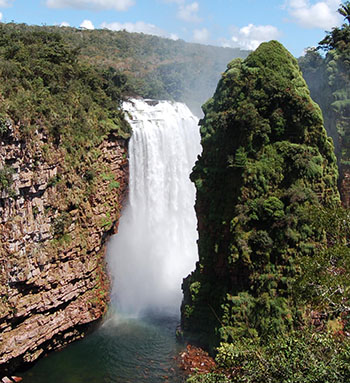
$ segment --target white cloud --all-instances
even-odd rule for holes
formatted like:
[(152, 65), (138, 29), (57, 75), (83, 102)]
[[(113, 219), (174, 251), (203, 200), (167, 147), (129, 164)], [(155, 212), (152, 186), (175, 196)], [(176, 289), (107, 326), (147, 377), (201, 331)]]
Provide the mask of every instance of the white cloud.
[(186, 4), (180, 4), (179, 7), (177, 15), (178, 17), (179, 18), (187, 22), (200, 22), (201, 20), (198, 15), (199, 8), (199, 4), (196, 2), (192, 2), (194, 3)]
[(143, 33), (148, 34), (169, 38), (177, 41), (178, 37), (176, 34), (171, 34), (152, 24), (146, 23), (141, 21), (134, 23), (128, 22), (124, 23), (114, 22), (110, 23), (104, 22), (101, 24), (101, 28), (109, 29), (114, 31), (125, 30), (129, 32)]
[[(136, 3), (134, 0), (46, 0), (46, 6), (50, 8), (68, 8), (79, 9), (98, 10), (113, 9), (119, 11), (125, 11)], [(0, 0), (0, 2), (6, 0)]]
[(170, 39), (173, 40), (178, 40), (179, 38), (177, 34), (173, 33), (172, 32), (169, 36)]
[(59, 26), (62, 27), (69, 27), (70, 25), (68, 22), (64, 21), (60, 23)]
[(93, 24), (90, 20), (84, 20), (80, 25), (80, 27), (86, 29), (90, 30), (94, 30), (95, 28)]
[(11, 6), (14, 0), (0, 0), (0, 7), (7, 7)]
[(195, 1), (187, 4), (187, 0), (161, 0), (165, 3), (172, 4), (177, 4), (178, 8), (177, 13), (177, 17), (182, 20), (188, 22), (196, 23), (202, 21), (202, 20), (198, 15), (199, 7), (199, 3)]
[(271, 25), (261, 25), (255, 26), (254, 24), (250, 24), (239, 29), (234, 29), (233, 35), (230, 40), (226, 40), (222, 41), (222, 46), (227, 47), (239, 48), (251, 50), (255, 50), (262, 42), (277, 39), (280, 33), (277, 28)]
[(289, 13), (296, 22), (300, 25), (305, 28), (317, 28), (330, 30), (333, 27), (341, 23), (341, 17), (338, 15), (337, 10), (339, 6), (340, 0), (332, 0), (318, 1), (313, 4), (308, 0), (288, 0), (285, 6)]
[(203, 29), (195, 29), (193, 32), (193, 39), (195, 42), (202, 43), (208, 42), (210, 34), (208, 30), (205, 28), (201, 28)]
[(3, 15), (0, 11), (0, 22), (3, 18)]

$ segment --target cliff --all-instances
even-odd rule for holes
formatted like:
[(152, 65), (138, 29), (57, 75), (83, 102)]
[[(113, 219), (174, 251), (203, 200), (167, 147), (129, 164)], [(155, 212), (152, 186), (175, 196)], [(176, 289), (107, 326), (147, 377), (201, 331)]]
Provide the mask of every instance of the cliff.
[(303, 309), (297, 306), (293, 284), (300, 273), (299, 261), (305, 257), (312, 257), (318, 245), (324, 242), (324, 231), (313, 224), (310, 213), (314, 207), (331, 205), (339, 200), (337, 188), (337, 167), (331, 139), (327, 137), (319, 107), (311, 100), (309, 92), (295, 59), (276, 41), (263, 44), (243, 61), (239, 59), (232, 61), (223, 75), (213, 97), (203, 107), (205, 116), (201, 123), (203, 153), (197, 162), (191, 177), (197, 188), (196, 210), (198, 217), (199, 241), (199, 260), (195, 271), (183, 282), (184, 300), (182, 307), (182, 328), (186, 336), (208, 347), (218, 345), (219, 341), (235, 342), (243, 337), (262, 339), (288, 333), (302, 323)]
[[(3, 191), (0, 200), (0, 259), (1, 269), (0, 280), (1, 284), (0, 319), (0, 371), (5, 371), (27, 362), (33, 361), (50, 350), (57, 349), (70, 342), (83, 336), (89, 325), (101, 318), (106, 311), (109, 291), (109, 280), (106, 274), (104, 256), (106, 240), (111, 233), (116, 230), (122, 201), (127, 187), (127, 178), (126, 141), (112, 134), (98, 147), (100, 170), (96, 172), (93, 188), (77, 208), (67, 203), (70, 194), (74, 192), (74, 174), (67, 174), (61, 165), (62, 157), (60, 152), (50, 147), (50, 159), (43, 158), (40, 154), (40, 142), (46, 139), (44, 133), (38, 133), (38, 141), (34, 153), (27, 143), (16, 138), (16, 127), (12, 133), (1, 142), (0, 155), (1, 162), (11, 163), (14, 171), (12, 175), (11, 199), (8, 192)], [(69, 177), (73, 181), (71, 185), (53, 182), (59, 177), (63, 178)]]
[(126, 193), (128, 180), (127, 145), (130, 128), (124, 119), (120, 104), (119, 78), (113, 71), (101, 72), (78, 61), (76, 52), (69, 48), (59, 36), (45, 32), (24, 34), (7, 30), (4, 26), (0, 26), (0, 58), (0, 68), (3, 78), (0, 87), (0, 292), (0, 376), (7, 374), (19, 366), (32, 362), (49, 351), (57, 349), (82, 336), (106, 312), (109, 290), (109, 280), (106, 272), (104, 255), (108, 236), (116, 231), (122, 203)]

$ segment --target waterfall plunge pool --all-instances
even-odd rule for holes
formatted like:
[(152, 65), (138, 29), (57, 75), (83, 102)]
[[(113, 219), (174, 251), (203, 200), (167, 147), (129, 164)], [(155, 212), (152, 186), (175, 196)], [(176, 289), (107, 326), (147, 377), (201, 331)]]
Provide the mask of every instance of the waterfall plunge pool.
[(112, 314), (99, 329), (82, 340), (72, 344), (61, 351), (53, 353), (42, 359), (32, 368), (22, 375), (24, 383), (147, 383), (183, 383), (184, 377), (177, 365), (177, 357), (183, 347), (176, 342), (175, 335), (175, 329), (178, 323), (178, 318), (173, 316), (159, 316), (136, 319), (128, 319)]

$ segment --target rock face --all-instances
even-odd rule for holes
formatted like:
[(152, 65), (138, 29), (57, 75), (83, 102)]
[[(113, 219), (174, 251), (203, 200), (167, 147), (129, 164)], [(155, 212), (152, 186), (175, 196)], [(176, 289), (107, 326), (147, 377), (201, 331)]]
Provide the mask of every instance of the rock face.
[(65, 166), (64, 152), (48, 141), (43, 131), (37, 131), (31, 141), (21, 139), (17, 128), (9, 126), (5, 136), (0, 136), (0, 163), (2, 186), (0, 199), (0, 376), (8, 374), (18, 366), (35, 360), (49, 350), (57, 349), (70, 342), (83, 336), (88, 327), (102, 317), (106, 310), (108, 300), (109, 280), (106, 274), (104, 256), (107, 237), (116, 230), (122, 202), (126, 194), (128, 176), (127, 151), (127, 140), (121, 139), (112, 132), (93, 150), (94, 162), (79, 175), (76, 169)]
[(195, 271), (183, 282), (184, 298), (182, 309), (182, 328), (186, 335), (206, 346), (216, 346), (219, 341), (233, 342), (240, 337), (267, 337), (276, 334), (285, 334), (300, 324), (301, 314), (293, 296), (293, 282), (298, 274), (298, 259), (312, 255), (320, 241), (324, 240), (323, 232), (312, 224), (310, 213), (312, 207), (325, 206), (339, 202), (336, 161), (331, 140), (327, 137), (319, 107), (313, 102), (295, 59), (276, 41), (263, 44), (245, 60), (235, 60), (231, 62), (219, 83), (213, 98), (203, 106), (205, 116), (201, 123), (201, 131), (203, 151), (191, 176), (197, 188), (196, 210), (198, 216), (199, 242), (199, 260)]

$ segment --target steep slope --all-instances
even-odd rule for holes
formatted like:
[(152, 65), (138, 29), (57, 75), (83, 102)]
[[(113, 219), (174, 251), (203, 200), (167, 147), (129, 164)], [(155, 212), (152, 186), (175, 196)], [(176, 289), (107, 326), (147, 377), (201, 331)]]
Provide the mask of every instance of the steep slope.
[(201, 122), (203, 152), (191, 174), (197, 189), (196, 209), (199, 222), (199, 261), (195, 271), (183, 281), (184, 301), (182, 307), (182, 325), (185, 335), (207, 346), (217, 345), (219, 340), (232, 341), (241, 337), (265, 337), (286, 332), (296, 326), (301, 319), (293, 294), (293, 282), (299, 271), (297, 257), (306, 257), (313, 254), (317, 241), (324, 241), (323, 231), (312, 225), (308, 211), (312, 206), (327, 205), (339, 200), (337, 188), (337, 168), (331, 140), (327, 137), (319, 107), (312, 101), (296, 61), (277, 41), (263, 44), (244, 61), (238, 59), (231, 62), (219, 83), (214, 96), (204, 106), (205, 117)]
[(106, 73), (78, 61), (77, 55), (58, 35), (43, 31), (27, 32), (14, 31), (0, 25), (0, 71), (2, 79), (0, 85), (0, 241), (0, 376), (9, 373), (18, 366), (33, 361), (50, 350), (59, 348), (73, 340), (82, 337), (92, 323), (101, 318), (107, 309), (109, 282), (105, 269), (104, 253), (106, 239), (116, 228), (128, 181), (127, 144), (130, 129), (120, 109), (119, 77), (111, 72)]

